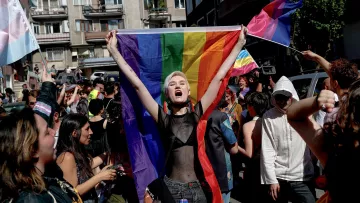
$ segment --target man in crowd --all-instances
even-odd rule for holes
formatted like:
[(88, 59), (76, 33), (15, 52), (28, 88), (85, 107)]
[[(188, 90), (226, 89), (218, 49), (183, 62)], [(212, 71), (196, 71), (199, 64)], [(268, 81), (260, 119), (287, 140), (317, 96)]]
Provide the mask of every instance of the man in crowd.
[[(101, 78), (96, 78), (93, 82), (93, 89), (90, 93), (88, 97), (89, 105), (90, 103), (90, 101), (94, 99), (102, 99), (100, 100), (104, 99), (104, 95), (102, 93), (104, 90), (104, 84), (103, 80), (99, 79)], [(91, 117), (93, 116), (90, 112), (89, 110), (89, 117)]]
[(238, 146), (237, 139), (234, 133), (228, 116), (225, 112), (225, 108), (229, 105), (228, 104), (225, 99), (224, 95), (217, 107), (210, 116), (207, 123), (207, 127), (205, 136), (206, 148), (206, 152), (209, 159), (211, 163), (218, 181), (224, 202), (225, 203), (230, 203), (230, 194), (233, 187), (233, 180), (232, 167), (230, 158), (230, 154), (238, 154)]
[(288, 124), (286, 112), (292, 103), (299, 100), (298, 96), (293, 85), (289, 79), (283, 75), (276, 84), (272, 95), (275, 107), (266, 112), (263, 116), (262, 129), (262, 142), (260, 163), (261, 169), (261, 183), (269, 186), (269, 193), (275, 202), (287, 203), (289, 201), (294, 201), (306, 203), (315, 203), (314, 190), (311, 184), (313, 173), (313, 167), (309, 149), (307, 148), (306, 144), (296, 131)]

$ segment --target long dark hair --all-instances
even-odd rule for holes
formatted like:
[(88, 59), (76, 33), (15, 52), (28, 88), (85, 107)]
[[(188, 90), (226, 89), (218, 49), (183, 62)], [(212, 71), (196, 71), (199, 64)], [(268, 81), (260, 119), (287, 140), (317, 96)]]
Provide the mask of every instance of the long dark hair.
[[(79, 114), (69, 114), (64, 117), (60, 126), (59, 133), (59, 137), (57, 147), (57, 155), (58, 157), (61, 153), (68, 152), (72, 153), (75, 158), (76, 163), (80, 167), (78, 167), (81, 171), (78, 172), (81, 174), (85, 174), (88, 178), (93, 176), (91, 165), (92, 158), (86, 150), (84, 145), (80, 143), (81, 131), (82, 127), (84, 127), (88, 121), (87, 117), (83, 115)], [(74, 138), (73, 134), (74, 130), (76, 132), (76, 136)]]
[(39, 130), (38, 132), (33, 110), (26, 108), (20, 112), (6, 117), (0, 122), (0, 197), (0, 203), (7, 199), (17, 198), (20, 192), (24, 190), (29, 190), (36, 193), (40, 193), (45, 190), (45, 184), (41, 176), (37, 173), (34, 164), (39, 160), (34, 157), (38, 150), (38, 146)]

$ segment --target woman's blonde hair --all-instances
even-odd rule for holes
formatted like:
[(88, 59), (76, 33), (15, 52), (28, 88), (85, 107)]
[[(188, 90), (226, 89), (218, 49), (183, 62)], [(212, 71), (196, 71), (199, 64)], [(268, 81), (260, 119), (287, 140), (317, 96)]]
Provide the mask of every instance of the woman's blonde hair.
[(0, 203), (7, 199), (16, 198), (22, 190), (30, 190), (37, 193), (42, 192), (45, 188), (45, 184), (41, 176), (37, 173), (35, 165), (38, 159), (35, 157), (39, 147), (38, 143), (39, 131), (38, 131), (33, 111), (26, 108), (17, 115), (11, 115), (3, 119), (0, 124), (0, 172), (1, 176), (0, 181)]
[(164, 85), (163, 88), (166, 96), (168, 92), (168, 89), (167, 91), (171, 78), (173, 78), (175, 76), (180, 76), (184, 78), (189, 89), (190, 89), (190, 85), (185, 74), (183, 72), (179, 71), (175, 71), (173, 72), (167, 76), (164, 82)]

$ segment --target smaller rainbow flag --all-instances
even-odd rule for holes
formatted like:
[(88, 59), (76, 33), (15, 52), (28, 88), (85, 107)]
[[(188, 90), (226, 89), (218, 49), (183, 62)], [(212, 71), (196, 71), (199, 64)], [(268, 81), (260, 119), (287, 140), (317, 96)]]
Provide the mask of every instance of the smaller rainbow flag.
[(295, 12), (296, 9), (302, 7), (303, 0), (299, 0), (298, 2), (293, 2), (290, 0), (274, 0), (262, 9), (259, 15), (255, 16), (250, 22), (247, 27), (249, 34), (263, 39), (272, 41), (288, 47), (290, 43), (291, 14)]
[(249, 73), (252, 70), (259, 67), (253, 58), (247, 50), (242, 50), (237, 57), (232, 70), (231, 77), (242, 75)]

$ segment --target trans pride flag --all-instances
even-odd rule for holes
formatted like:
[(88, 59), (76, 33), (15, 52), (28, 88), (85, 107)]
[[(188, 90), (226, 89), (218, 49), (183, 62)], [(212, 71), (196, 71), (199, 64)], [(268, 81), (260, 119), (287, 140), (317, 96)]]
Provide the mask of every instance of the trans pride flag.
[(302, 7), (303, 0), (299, 0), (298, 2), (292, 2), (289, 0), (275, 0), (263, 8), (259, 15), (255, 16), (250, 22), (247, 27), (248, 29), (248, 34), (256, 36), (268, 40), (279, 43), (286, 46), (290, 46), (290, 38), (291, 18), (291, 14), (298, 8)]
[(34, 35), (33, 34), (29, 23), (21, 5), (20, 6), (19, 0), (0, 0), (0, 17), (1, 21), (0, 26), (0, 66), (6, 65), (14, 62), (20, 59), (26, 55), (39, 48), (39, 46)]
[[(127, 62), (133, 69), (145, 85), (159, 105), (166, 99), (162, 88), (166, 77), (173, 71), (183, 71), (187, 77), (190, 84), (191, 92), (191, 99), (193, 103), (199, 101), (207, 89), (212, 79), (237, 42), (240, 31), (240, 26), (232, 26), (228, 27), (184, 28), (133, 30), (119, 30), (117, 37), (119, 45), (119, 51)], [(157, 128), (155, 123), (149, 114), (144, 108), (139, 99), (134, 89), (123, 74), (121, 76), (122, 85), (121, 83), (122, 113), (130, 157), (132, 164), (132, 168), (139, 198), (142, 202), (144, 191), (147, 185), (157, 178), (164, 168), (164, 153)], [(224, 91), (230, 76), (231, 70), (230, 70), (219, 91), (218, 97), (203, 115), (197, 129), (198, 151), (198, 155), (207, 181), (210, 185), (213, 193), (213, 202), (216, 203), (222, 202), (221, 195), (217, 181), (210, 163), (206, 155), (204, 138), (207, 118), (221, 97)]]
[(232, 77), (235, 76), (243, 75), (248, 73), (252, 70), (259, 67), (253, 58), (247, 50), (242, 50), (237, 57), (233, 67), (231, 75)]

